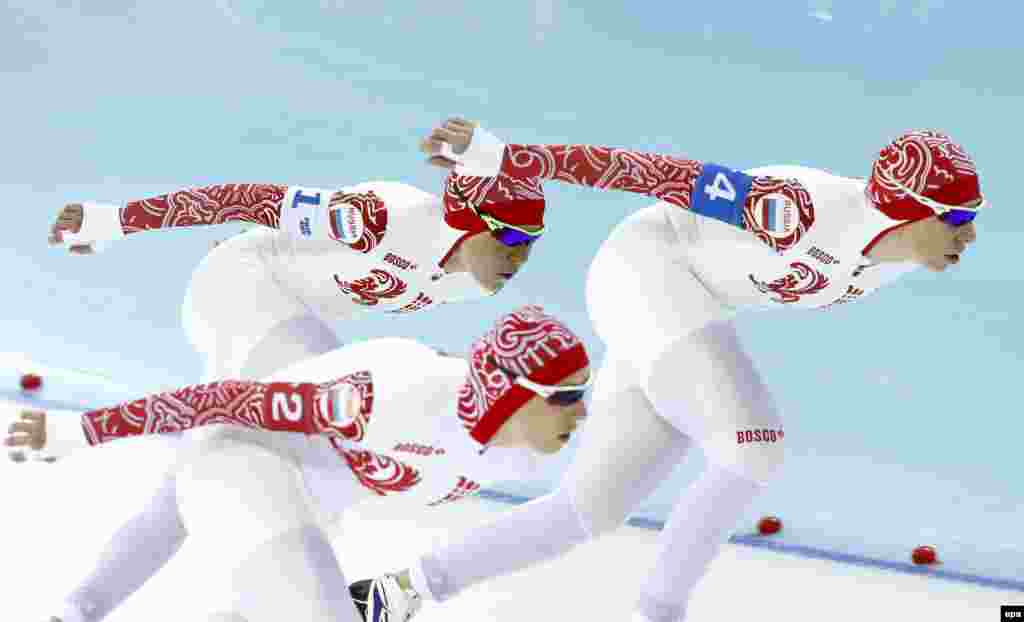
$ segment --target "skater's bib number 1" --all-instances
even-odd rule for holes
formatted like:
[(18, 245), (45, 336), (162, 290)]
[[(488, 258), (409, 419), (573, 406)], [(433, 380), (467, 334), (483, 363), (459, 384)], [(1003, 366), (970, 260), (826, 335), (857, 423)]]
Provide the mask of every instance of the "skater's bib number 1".
[(712, 163), (705, 163), (701, 175), (696, 182), (692, 198), (691, 209), (696, 213), (728, 223), (744, 229), (743, 206), (752, 184), (753, 178), (743, 173)]

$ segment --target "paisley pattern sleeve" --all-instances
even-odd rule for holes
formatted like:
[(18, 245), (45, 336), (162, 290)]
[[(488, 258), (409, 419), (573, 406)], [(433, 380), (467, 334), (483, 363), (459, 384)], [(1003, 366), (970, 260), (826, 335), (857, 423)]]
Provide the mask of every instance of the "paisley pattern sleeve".
[(275, 431), (323, 434), (345, 437), (351, 431), (345, 426), (336, 425), (332, 414), (337, 393), (331, 390), (337, 384), (347, 382), (349, 377), (326, 383), (269, 383), (229, 380), (189, 386), (113, 406), (84, 413), (80, 421), (90, 446), (129, 436), (177, 433), (197, 427), (218, 424), (229, 424)]
[(183, 190), (150, 198), (128, 202), (120, 211), (120, 221), (122, 229), (126, 234), (155, 229), (201, 225), (212, 225), (230, 222), (248, 222), (275, 228), (279, 227), (282, 203), (287, 192), (288, 186), (267, 184), (223, 184)]
[(503, 175), (516, 179), (548, 179), (579, 185), (644, 194), (703, 216), (716, 219), (750, 232), (759, 241), (778, 253), (782, 253), (796, 245), (813, 224), (815, 216), (810, 194), (798, 180), (751, 176), (711, 163), (609, 147), (582, 145), (526, 145), (508, 144), (505, 149), (501, 170)]
[(579, 145), (526, 145), (510, 144), (506, 146), (501, 173), (516, 179), (540, 178), (603, 189), (609, 189), (644, 194), (684, 208), (689, 208), (695, 182), (701, 175), (703, 167), (700, 161), (601, 146)]

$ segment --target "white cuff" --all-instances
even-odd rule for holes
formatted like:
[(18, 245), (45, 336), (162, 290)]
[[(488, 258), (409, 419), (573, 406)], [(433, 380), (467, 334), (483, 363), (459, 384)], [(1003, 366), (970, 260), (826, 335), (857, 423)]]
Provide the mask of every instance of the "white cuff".
[(413, 588), (419, 595), (425, 599), (433, 601), (437, 601), (436, 597), (431, 590), (425, 574), (420, 560), (416, 559), (409, 569), (410, 582)]
[(101, 252), (105, 246), (104, 242), (120, 239), (126, 237), (120, 223), (120, 207), (116, 205), (104, 204), (93, 202), (83, 202), (83, 222), (78, 234), (67, 231), (61, 233), (65, 247), (90, 244), (95, 252)]
[(59, 457), (65, 457), (75, 450), (89, 446), (88, 442), (81, 424), (81, 415), (70, 413), (59, 414), (55, 413), (48, 413), (46, 417), (46, 441), (42, 450), (43, 454)]
[(455, 172), (460, 175), (487, 177), (493, 177), (500, 174), (505, 151), (505, 144), (499, 139), (481, 126), (477, 126), (474, 130), (472, 140), (464, 153), (460, 154), (451, 153), (450, 157), (456, 160)]
[(83, 202), (83, 220), (81, 230), (74, 236), (81, 240), (90, 242), (97, 241), (117, 240), (125, 237), (120, 220), (120, 206), (93, 202)]

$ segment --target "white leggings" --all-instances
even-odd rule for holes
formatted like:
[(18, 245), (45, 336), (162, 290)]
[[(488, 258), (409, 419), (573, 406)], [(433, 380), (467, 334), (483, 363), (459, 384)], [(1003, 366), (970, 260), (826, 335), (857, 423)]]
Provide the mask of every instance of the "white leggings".
[[(310, 440), (298, 434), (271, 434), (256, 430), (220, 427), (182, 449), (178, 470), (166, 477), (146, 507), (117, 530), (87, 578), (67, 597), (63, 620), (93, 622), (101, 620), (163, 567), (180, 548), (186, 537), (211, 554), (205, 561), (226, 565), (230, 605), (211, 619), (240, 619), (249, 622), (267, 622), (284, 619), (300, 619), (312, 622), (358, 622), (362, 620), (349, 595), (348, 586), (332, 548), (317, 521), (298, 466), (299, 454)], [(337, 478), (332, 489), (335, 508), (351, 505), (366, 497), (356, 478)]]
[(182, 307), (182, 321), (187, 338), (204, 360), (204, 382), (228, 378), (259, 379), (290, 364), (338, 348), (340, 342), (330, 327), (297, 298), (281, 287), (273, 275), (263, 255), (269, 237), (276, 233), (267, 230), (255, 229), (228, 239), (213, 249), (198, 265), (189, 284)]
[[(349, 595), (348, 584), (332, 548), (316, 521), (298, 465), (300, 451), (309, 440), (299, 435), (270, 435), (250, 430), (227, 430), (203, 441), (187, 461), (179, 475), (178, 492), (183, 523), (200, 544), (216, 548), (217, 554), (231, 560), (229, 579), (230, 612), (249, 622), (267, 622), (293, 619), (314, 622), (361, 622), (362, 618)], [(350, 505), (365, 497), (356, 478), (336, 481), (331, 494)]]
[[(195, 271), (181, 311), (186, 334), (204, 361), (204, 382), (219, 379), (259, 379), (294, 363), (335, 349), (341, 345), (333, 331), (304, 305), (277, 285), (252, 241), (267, 232), (254, 230), (227, 240), (211, 251)], [(87, 622), (100, 620), (152, 576), (179, 550), (187, 534), (179, 505), (178, 474), (172, 470), (145, 508), (127, 520), (109, 542), (95, 568), (67, 598)], [(299, 558), (315, 550), (315, 560), (334, 559), (328, 543), (311, 521), (293, 521), (261, 536), (285, 563), (287, 555), (278, 549), (291, 539), (293, 573), (307, 572)], [(240, 567), (234, 570), (240, 609), (250, 609), (244, 586), (257, 580), (252, 574), (240, 574)], [(334, 583), (331, 591), (349, 597), (336, 562), (324, 566), (325, 579)], [(349, 620), (347, 607), (342, 607), (343, 614), (321, 617), (305, 616), (310, 620)], [(242, 487), (243, 471), (236, 480), (226, 476), (225, 491)], [(213, 452), (190, 466), (192, 472), (202, 472), (201, 465), (214, 461)], [(270, 618), (251, 613), (249, 622)], [(253, 563), (247, 567), (268, 569), (273, 567)], [(273, 494), (287, 495), (290, 484), (282, 484), (283, 492)], [(252, 451), (241, 445), (236, 449), (244, 454)], [(323, 611), (341, 606), (334, 602)], [(267, 510), (272, 516), (281, 508)], [(164, 442), (182, 442), (182, 437)]]
[(595, 257), (587, 282), (587, 302), (594, 327), (609, 348), (597, 380), (578, 451), (555, 492), (467, 533), (418, 560), (429, 595), (441, 601), (477, 581), (531, 566), (622, 525), (628, 514), (664, 480), (693, 444), (701, 446), (707, 457), (707, 470), (680, 498), (659, 538), (658, 560), (642, 590), (637, 610), (651, 622), (676, 622), (683, 619), (688, 594), (754, 497), (782, 462), (783, 428), (772, 397), (740, 344), (730, 320), (731, 311), (716, 301), (692, 274), (685, 259), (686, 239), (681, 239), (668, 221), (665, 205), (660, 204), (633, 214), (617, 227)]

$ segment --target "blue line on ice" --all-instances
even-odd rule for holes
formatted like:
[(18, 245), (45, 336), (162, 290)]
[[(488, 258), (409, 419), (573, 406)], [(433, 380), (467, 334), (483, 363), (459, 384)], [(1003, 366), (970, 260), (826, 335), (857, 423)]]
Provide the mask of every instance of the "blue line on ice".
[[(851, 554), (798, 545), (787, 544), (765, 539), (755, 535), (735, 535), (730, 538), (731, 543), (766, 549), (807, 558), (819, 559), (911, 574), (923, 575), (997, 589), (1005, 589), (1024, 592), (1024, 582), (1007, 579), (995, 578), (923, 566), (877, 559)], [(528, 502), (532, 498), (487, 489), (478, 492), (479, 497), (502, 503), (517, 505)], [(629, 526), (653, 530), (662, 530), (664, 521), (640, 517), (631, 517), (627, 522)]]

